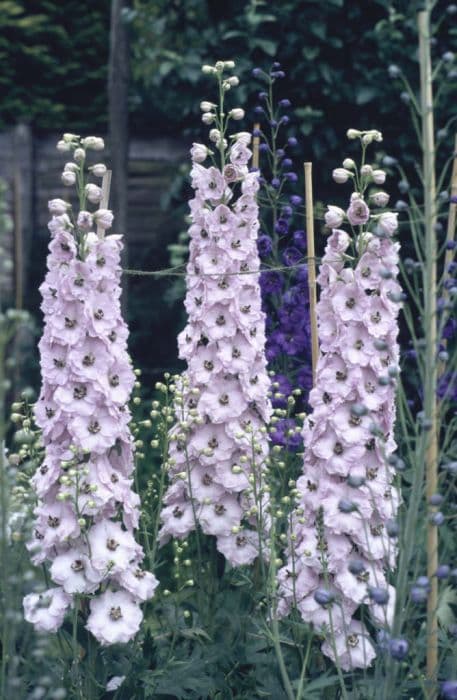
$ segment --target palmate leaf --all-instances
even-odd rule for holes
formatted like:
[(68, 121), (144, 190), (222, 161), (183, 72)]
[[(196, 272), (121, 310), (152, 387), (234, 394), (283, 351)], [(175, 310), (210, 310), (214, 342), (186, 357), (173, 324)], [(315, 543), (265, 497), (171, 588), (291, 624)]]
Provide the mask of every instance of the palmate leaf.
[(451, 606), (453, 605), (457, 605), (457, 591), (448, 586), (449, 587), (444, 588), (440, 595), (437, 610), (437, 617), (440, 625), (447, 629), (455, 622), (456, 618), (453, 610)]

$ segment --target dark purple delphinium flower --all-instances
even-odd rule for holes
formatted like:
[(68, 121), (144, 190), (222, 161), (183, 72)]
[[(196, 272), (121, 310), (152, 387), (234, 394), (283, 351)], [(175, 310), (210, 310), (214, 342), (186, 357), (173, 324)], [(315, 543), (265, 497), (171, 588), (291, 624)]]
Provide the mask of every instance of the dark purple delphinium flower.
[(407, 640), (402, 638), (392, 638), (389, 643), (389, 649), (391, 657), (397, 661), (401, 661), (405, 659), (408, 653), (409, 649), (409, 645)]
[(275, 232), (280, 235), (283, 236), (283, 235), (287, 235), (289, 230), (289, 223), (287, 219), (283, 218), (280, 218), (276, 221), (275, 226)]
[(443, 699), (448, 700), (457, 700), (457, 680), (447, 680), (442, 683), (441, 688), (441, 692)]
[(292, 195), (290, 198), (290, 203), (294, 206), (299, 206), (302, 202), (303, 201), (301, 196), (297, 195)]
[(300, 229), (301, 230), (296, 230), (293, 234), (293, 241), (296, 246), (302, 250), (305, 251), (307, 247), (306, 235), (305, 231)]
[(263, 258), (268, 257), (272, 252), (272, 239), (267, 234), (263, 234), (258, 237), (257, 242), (257, 246), (260, 257)]
[(260, 276), (260, 283), (262, 290), (264, 294), (280, 293), (282, 291), (284, 284), (284, 278), (282, 274), (276, 271), (263, 271)]
[(291, 267), (297, 265), (302, 258), (302, 254), (297, 248), (293, 247), (289, 247), (284, 250), (283, 256), (283, 260), (286, 265)]

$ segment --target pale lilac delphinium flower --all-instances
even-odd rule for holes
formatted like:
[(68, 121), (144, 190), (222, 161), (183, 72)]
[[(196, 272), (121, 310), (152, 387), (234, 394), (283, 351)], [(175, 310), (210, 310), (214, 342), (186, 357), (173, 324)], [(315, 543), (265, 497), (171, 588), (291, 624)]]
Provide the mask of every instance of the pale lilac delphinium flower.
[[(399, 354), (397, 341), (400, 288), (397, 282), (399, 245), (391, 239), (397, 221), (393, 214), (371, 212), (364, 200), (365, 191), (373, 181), (370, 165), (357, 172), (353, 163), (345, 161), (359, 189), (352, 197), (347, 216), (350, 224), (361, 227), (355, 240), (339, 228), (332, 228), (317, 278), (321, 289), (317, 310), (320, 345), (315, 384), (309, 399), (313, 412), (305, 421), (303, 431), (305, 450), (303, 474), (297, 481), (297, 505), (293, 513), (287, 563), (278, 573), (279, 595), (278, 614), (285, 615), (294, 604), (303, 618), (326, 636), (322, 651), (346, 670), (370, 665), (375, 655), (367, 628), (354, 617), (360, 605), (367, 605), (373, 624), (387, 628), (391, 625), (396, 591), (388, 584), (387, 570), (395, 564), (396, 547), (388, 535), (386, 526), (396, 515), (399, 499), (390, 458), (396, 447), (393, 435), (395, 416), (395, 393)], [(328, 221), (339, 224), (342, 217), (329, 208)]]
[[(227, 121), (218, 117), (223, 110), (205, 102), (202, 106), (204, 121), (218, 127), (211, 130), (210, 137), (219, 153), (220, 166), (203, 164), (214, 153), (200, 144), (194, 144), (191, 152), (193, 159), (191, 175), (195, 196), (191, 201), (190, 252), (187, 269), (185, 306), (188, 314), (188, 322), (178, 339), (180, 358), (187, 361), (187, 369), (178, 383), (176, 410), (178, 422), (170, 432), (171, 446), (168, 460), (171, 483), (165, 495), (160, 536), (162, 543), (172, 537), (183, 538), (198, 527), (206, 534), (215, 536), (218, 548), (233, 565), (250, 564), (258, 554), (264, 537), (255, 530), (264, 530), (267, 521), (264, 468), (268, 447), (265, 425), (270, 416), (269, 385), (265, 356), (265, 321), (261, 306), (257, 236), (259, 226), (256, 196), (258, 189), (258, 173), (248, 171), (250, 134), (243, 132), (230, 137), (231, 146), (227, 144)], [(213, 71), (222, 85), (229, 84), (223, 76), (224, 64), (219, 61)], [(240, 112), (231, 110), (227, 118), (240, 119)]]
[[(50, 209), (53, 216), (49, 225), (52, 238), (49, 248), (48, 272), (40, 290), (43, 298), (44, 332), (39, 344), (43, 387), (35, 407), (35, 419), (42, 432), (44, 458), (33, 478), (33, 486), (38, 497), (32, 541), (28, 544), (34, 563), (49, 563), (50, 579), (60, 586), (39, 597), (31, 593), (24, 601), (25, 617), (39, 629), (54, 631), (61, 625), (68, 607), (79, 603), (79, 596), (92, 596), (87, 626), (102, 644), (131, 640), (138, 629), (142, 616), (139, 604), (152, 596), (157, 583), (154, 576), (140, 569), (144, 552), (133, 536), (139, 520), (139, 498), (133, 489), (133, 438), (129, 428), (130, 416), (128, 403), (135, 379), (127, 349), (128, 330), (121, 313), (120, 262), (122, 239), (119, 235), (104, 235), (114, 218), (108, 209), (86, 211), (86, 198), (93, 202), (99, 201), (100, 187), (90, 184), (84, 186), (83, 167), (87, 149), (99, 150), (103, 145), (101, 139), (72, 137), (69, 150), (74, 150), (74, 162), (66, 164), (64, 172), (78, 174), (81, 211), (73, 219), (67, 214), (71, 207), (61, 200), (51, 200)], [(114, 605), (116, 612), (103, 625), (100, 611), (109, 596), (117, 596), (122, 603)], [(125, 619), (116, 614), (119, 606), (125, 609)], [(90, 230), (95, 222), (102, 236)], [(103, 163), (95, 167), (100, 177)]]

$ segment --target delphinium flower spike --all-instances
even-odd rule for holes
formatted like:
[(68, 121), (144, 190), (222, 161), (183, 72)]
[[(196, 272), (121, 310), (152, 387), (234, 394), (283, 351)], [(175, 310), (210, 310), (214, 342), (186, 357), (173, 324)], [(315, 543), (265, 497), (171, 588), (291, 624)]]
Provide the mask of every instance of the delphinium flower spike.
[[(329, 206), (325, 219), (331, 232), (321, 264), (318, 281), (321, 289), (318, 311), (320, 349), (315, 386), (309, 395), (313, 412), (305, 422), (303, 433), (305, 448), (303, 474), (297, 481), (298, 501), (292, 520), (287, 563), (278, 573), (280, 595), (278, 614), (284, 614), (295, 604), (303, 618), (326, 636), (322, 651), (346, 669), (368, 666), (376, 655), (366, 627), (354, 616), (359, 607), (365, 603), (375, 625), (389, 629), (395, 601), (395, 592), (388, 582), (385, 570), (394, 565), (396, 550), (388, 525), (395, 518), (399, 498), (394, 484), (394, 435), (396, 377), (398, 373), (397, 317), (402, 296), (396, 278), (398, 271), (398, 244), (391, 239), (397, 227), (397, 215), (385, 210), (389, 195), (372, 187), (385, 178), (384, 173), (365, 162), (366, 146), (382, 138), (379, 132), (349, 130), (349, 138), (361, 139), (362, 163), (360, 171), (349, 158), (333, 174), (337, 182), (353, 181), (354, 188), (347, 211), (334, 206)], [(353, 237), (339, 227), (349, 224)]]
[[(110, 210), (97, 208), (92, 212), (85, 208), (100, 202), (101, 189), (96, 183), (86, 183), (85, 167), (88, 151), (104, 149), (103, 139), (65, 134), (57, 149), (74, 157), (65, 166), (62, 178), (64, 185), (77, 187), (81, 211), (74, 217), (70, 204), (59, 198), (49, 201), (51, 240), (47, 262), (48, 272), (41, 287), (44, 330), (39, 346), (41, 359), (42, 387), (35, 409), (35, 419), (42, 432), (44, 458), (32, 481), (39, 501), (35, 511), (34, 537), (29, 546), (34, 564), (48, 563), (50, 576), (55, 586), (44, 593), (30, 593), (24, 600), (25, 617), (39, 629), (55, 632), (62, 624), (68, 607), (78, 605), (81, 596), (89, 599), (89, 613), (84, 612), (86, 627), (103, 644), (129, 641), (138, 630), (142, 617), (139, 604), (152, 596), (157, 583), (154, 575), (141, 569), (143, 551), (133, 535), (139, 519), (139, 498), (132, 488), (134, 444), (129, 427), (130, 415), (128, 403), (134, 382), (134, 375), (127, 349), (128, 328), (122, 318), (120, 306), (120, 259), (122, 236), (105, 234), (114, 219)], [(95, 177), (102, 177), (106, 170), (105, 164), (97, 163), (89, 169)], [(93, 231), (96, 226), (103, 235), (99, 236)]]
[[(259, 283), (259, 260), (256, 244), (259, 224), (256, 197), (258, 189), (258, 173), (249, 171), (251, 134), (244, 132), (228, 135), (228, 124), (243, 117), (243, 111), (237, 107), (225, 113), (225, 93), (239, 83), (236, 76), (225, 77), (225, 72), (233, 68), (233, 62), (218, 61), (214, 66), (203, 66), (204, 73), (215, 76), (219, 87), (219, 104), (205, 101), (201, 103), (203, 122), (211, 126), (209, 136), (215, 151), (202, 144), (194, 144), (191, 152), (193, 163), (191, 175), (195, 196), (191, 201), (190, 251), (186, 280), (187, 291), (185, 300), (188, 322), (178, 339), (180, 357), (188, 363), (180, 382), (180, 389), (175, 395), (177, 424), (171, 431), (169, 463), (171, 483), (165, 496), (160, 537), (163, 542), (172, 537), (182, 538), (198, 527), (205, 533), (216, 537), (218, 548), (232, 564), (250, 564), (258, 554), (266, 521), (266, 498), (263, 475), (268, 446), (265, 425), (271, 413), (268, 399), (269, 379), (266, 371), (264, 322)], [(209, 159), (213, 162), (207, 168), (202, 164)]]

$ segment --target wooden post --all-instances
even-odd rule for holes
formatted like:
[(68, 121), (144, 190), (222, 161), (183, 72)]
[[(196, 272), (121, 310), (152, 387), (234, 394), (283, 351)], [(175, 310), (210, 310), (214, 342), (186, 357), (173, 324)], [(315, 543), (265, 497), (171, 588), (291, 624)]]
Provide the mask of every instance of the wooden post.
[(316, 267), (315, 257), (314, 228), (313, 194), (312, 181), (312, 162), (304, 162), (305, 191), (306, 221), (307, 250), (308, 268), (308, 277), (310, 312), (311, 338), (312, 364), (313, 384), (315, 383), (317, 362), (319, 350), (318, 341), (317, 316)]
[[(457, 202), (450, 202), (446, 241), (450, 242), (454, 241), (457, 218)], [(451, 197), (457, 197), (457, 135), (456, 133), (454, 143), (454, 150), (453, 154), (454, 158), (451, 179), (450, 193)], [(454, 251), (449, 249), (445, 254), (445, 270), (447, 270), (448, 266), (452, 261), (454, 257)]]
[[(112, 170), (107, 170), (103, 177), (102, 182), (102, 194), (100, 204), (100, 208), (104, 209), (108, 208), (109, 202), (110, 191), (112, 175)], [(104, 229), (97, 225), (97, 234), (101, 239), (104, 234)]]
[[(253, 141), (253, 150), (252, 163), (252, 167), (258, 169), (260, 160), (259, 157), (259, 153), (260, 137), (255, 135), (254, 134)], [(254, 126), (254, 130), (260, 129), (260, 123), (256, 123)]]
[[(424, 411), (426, 418), (430, 420), (431, 428), (424, 437), (426, 441), (425, 465), (426, 473), (426, 494), (428, 504), (431, 496), (437, 492), (438, 482), (438, 423), (436, 391), (437, 387), (437, 252), (436, 229), (437, 218), (433, 91), (432, 84), (430, 6), (430, 1), (426, 0), (425, 9), (418, 13), (421, 118), (422, 126), (425, 256), (424, 281), (424, 330), (425, 340)], [(428, 700), (434, 700), (437, 696), (436, 676), (438, 667), (438, 624), (437, 617), (438, 595), (438, 581), (435, 574), (438, 566), (438, 528), (429, 520), (427, 524), (427, 573), (430, 583), (430, 590), (427, 602), (427, 638), (426, 673), (429, 686), (427, 692)]]

